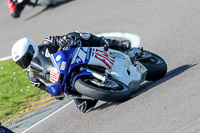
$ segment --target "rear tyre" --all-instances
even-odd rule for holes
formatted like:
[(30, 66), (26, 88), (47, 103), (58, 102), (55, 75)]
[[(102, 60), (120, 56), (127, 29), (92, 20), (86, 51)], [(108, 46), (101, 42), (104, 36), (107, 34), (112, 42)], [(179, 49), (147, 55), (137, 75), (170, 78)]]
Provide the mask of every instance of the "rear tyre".
[(124, 84), (122, 82), (111, 79), (108, 79), (106, 83), (104, 83), (97, 79), (95, 79), (92, 77), (85, 77), (84, 79), (82, 78), (77, 79), (75, 83), (75, 90), (79, 92), (81, 94), (98, 100), (114, 102), (122, 102), (130, 98), (132, 94), (133, 91), (131, 90)]
[(167, 65), (163, 58), (162, 58), (159, 56), (153, 53), (147, 51), (143, 51), (144, 55), (143, 53), (144, 57), (146, 55), (150, 55), (150, 57), (146, 59), (142, 60), (139, 61), (148, 69), (148, 70), (146, 78), (146, 80), (153, 81), (158, 80), (165, 76), (165, 75), (167, 71)]

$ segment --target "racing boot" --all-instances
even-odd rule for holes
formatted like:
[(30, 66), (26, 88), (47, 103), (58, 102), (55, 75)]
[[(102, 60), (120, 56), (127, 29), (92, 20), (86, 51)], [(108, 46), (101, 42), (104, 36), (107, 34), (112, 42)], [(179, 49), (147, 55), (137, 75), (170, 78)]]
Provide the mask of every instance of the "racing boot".
[(128, 40), (124, 40), (120, 41), (116, 40), (109, 41), (112, 43), (109, 44), (109, 48), (116, 49), (114, 50), (119, 50), (123, 52), (129, 50), (131, 47), (131, 42)]
[(81, 112), (86, 113), (87, 113), (93, 110), (94, 108), (94, 107), (98, 101), (99, 100), (86, 99), (74, 98), (74, 101), (77, 107)]
[(121, 50), (126, 51), (124, 50), (129, 50), (131, 47), (131, 42), (128, 40), (123, 40), (119, 43), (121, 43)]
[(66, 95), (62, 95), (55, 97), (55, 99), (60, 101), (63, 100), (64, 100), (65, 96)]

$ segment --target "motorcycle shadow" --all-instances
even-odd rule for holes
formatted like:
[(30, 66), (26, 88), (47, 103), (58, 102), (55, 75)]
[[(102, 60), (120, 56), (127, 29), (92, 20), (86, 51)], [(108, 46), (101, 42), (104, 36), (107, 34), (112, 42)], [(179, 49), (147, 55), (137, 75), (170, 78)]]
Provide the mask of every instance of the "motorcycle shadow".
[[(164, 75), (166, 76), (160, 79), (161, 80), (153, 81), (148, 81), (142, 84), (140, 88), (141, 89), (139, 89), (133, 93), (133, 94), (129, 100), (128, 101), (132, 99), (149, 90), (169, 80), (191, 68), (197, 65), (198, 64), (185, 64), (187, 65), (183, 65), (172, 70), (166, 73), (168, 74)], [(107, 102), (105, 103), (104, 103), (95, 108), (94, 110), (101, 110), (114, 105), (116, 106), (124, 102), (119, 103), (113, 102)]]

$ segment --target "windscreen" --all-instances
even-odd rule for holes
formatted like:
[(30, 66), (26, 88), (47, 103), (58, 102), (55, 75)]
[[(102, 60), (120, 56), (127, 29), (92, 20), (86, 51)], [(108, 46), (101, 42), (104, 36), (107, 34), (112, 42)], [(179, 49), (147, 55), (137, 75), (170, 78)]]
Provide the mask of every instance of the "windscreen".
[(59, 74), (56, 68), (53, 64), (53, 63), (50, 58), (51, 57), (47, 57), (40, 52), (39, 53), (33, 60), (32, 59), (31, 66), (30, 64), (32, 70), (33, 70), (36, 77), (39, 78), (46, 83), (49, 83), (56, 82), (59, 75)]

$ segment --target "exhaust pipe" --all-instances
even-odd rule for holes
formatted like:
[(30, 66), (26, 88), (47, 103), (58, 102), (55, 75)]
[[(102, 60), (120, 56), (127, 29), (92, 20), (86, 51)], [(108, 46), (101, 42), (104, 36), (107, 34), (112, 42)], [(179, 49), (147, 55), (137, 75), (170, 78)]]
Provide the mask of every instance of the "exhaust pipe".
[(86, 70), (86, 71), (91, 73), (92, 75), (93, 76), (98, 79), (104, 82), (106, 81), (106, 76), (98, 73), (89, 69), (81, 67), (80, 69), (81, 71)]

